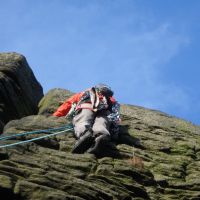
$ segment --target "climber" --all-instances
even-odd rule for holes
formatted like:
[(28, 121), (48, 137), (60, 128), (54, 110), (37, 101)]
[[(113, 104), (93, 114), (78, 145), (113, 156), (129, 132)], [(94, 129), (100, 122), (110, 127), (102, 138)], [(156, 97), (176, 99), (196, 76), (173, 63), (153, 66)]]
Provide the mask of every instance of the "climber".
[(104, 84), (99, 84), (95, 86), (82, 92), (78, 93), (74, 95), (70, 98), (65, 101), (52, 115), (57, 117), (64, 116), (71, 117), (74, 128), (75, 136), (77, 140), (72, 150), (72, 153), (83, 153), (86, 151), (93, 154), (99, 154), (103, 147), (105, 143), (109, 143), (113, 135), (117, 135), (118, 134), (120, 119), (119, 110), (120, 104), (113, 98), (113, 92), (110, 87)]

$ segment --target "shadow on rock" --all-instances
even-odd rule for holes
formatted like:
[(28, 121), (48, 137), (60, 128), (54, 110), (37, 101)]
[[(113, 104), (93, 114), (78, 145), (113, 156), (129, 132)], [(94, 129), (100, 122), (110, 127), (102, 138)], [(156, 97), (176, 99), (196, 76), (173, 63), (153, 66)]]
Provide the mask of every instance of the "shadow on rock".
[(119, 134), (117, 139), (116, 142), (118, 144), (125, 144), (136, 147), (136, 148), (145, 149), (145, 147), (141, 144), (140, 139), (137, 138), (130, 135), (128, 131), (129, 127), (128, 125), (122, 125), (124, 126), (120, 126)]

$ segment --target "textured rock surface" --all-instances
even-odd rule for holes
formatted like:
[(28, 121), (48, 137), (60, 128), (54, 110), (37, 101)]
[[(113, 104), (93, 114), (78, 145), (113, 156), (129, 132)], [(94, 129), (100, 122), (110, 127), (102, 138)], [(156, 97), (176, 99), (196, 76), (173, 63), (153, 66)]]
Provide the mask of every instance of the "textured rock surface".
[(73, 94), (73, 93), (68, 90), (58, 88), (50, 90), (44, 97), (43, 97), (39, 103), (39, 112), (38, 114), (50, 115), (51, 114), (68, 98)]
[(42, 87), (38, 82), (35, 77), (24, 56), (16, 53), (0, 53), (0, 131), (2, 131), (3, 125), (9, 121), (9, 120), (14, 119), (20, 118), (25, 116), (37, 113), (38, 109), (38, 104), (43, 95)]
[[(200, 128), (182, 120), (169, 116), (164, 113), (135, 106), (122, 105), (122, 124), (120, 130), (121, 136), (119, 141), (117, 147), (122, 157), (118, 158), (107, 157), (97, 158), (93, 155), (87, 153), (79, 155), (70, 153), (75, 141), (72, 131), (67, 133), (41, 140), (36, 142), (5, 149), (0, 149), (0, 195), (6, 194), (7, 199), (39, 199), (44, 200), (57, 199), (61, 200), (66, 199), (135, 199), (160, 199), (165, 200), (169, 199), (196, 200), (200, 199), (200, 182), (199, 178), (200, 172)], [(4, 131), (4, 135), (39, 129), (43, 129), (62, 126), (68, 123), (65, 118), (58, 118), (46, 115), (33, 115), (17, 120), (13, 120), (6, 125)], [(58, 106), (57, 100), (64, 101), (68, 94), (63, 94), (67, 91), (56, 89), (47, 94), (40, 103), (40, 112), (45, 114), (52, 113), (54, 109)], [(129, 134), (134, 138), (139, 138), (145, 148), (141, 149), (133, 146)], [(7, 143), (33, 138), (38, 135), (29, 135), (14, 140), (7, 141)]]

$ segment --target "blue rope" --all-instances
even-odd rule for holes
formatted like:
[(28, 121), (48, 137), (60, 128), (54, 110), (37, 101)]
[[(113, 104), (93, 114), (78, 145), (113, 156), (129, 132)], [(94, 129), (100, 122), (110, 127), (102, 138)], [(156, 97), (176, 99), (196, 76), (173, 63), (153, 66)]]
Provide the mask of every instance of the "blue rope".
[(5, 140), (13, 138), (20, 136), (22, 136), (32, 134), (47, 133), (51, 133), (51, 131), (55, 131), (60, 130), (67, 128), (71, 128), (72, 126), (73, 125), (69, 125), (65, 126), (62, 126), (57, 128), (53, 128), (40, 130), (25, 132), (13, 135), (6, 136), (0, 137), (1, 142), (3, 140)]
[(22, 144), (38, 140), (43, 139), (48, 137), (57, 135), (74, 129), (73, 128), (72, 126), (71, 128), (69, 128), (65, 130), (64, 130), (54, 133), (48, 135), (42, 136), (35, 138), (34, 138), (27, 140), (14, 143), (10, 144), (2, 145), (0, 145), (0, 148), (2, 148), (14, 146), (21, 144)]

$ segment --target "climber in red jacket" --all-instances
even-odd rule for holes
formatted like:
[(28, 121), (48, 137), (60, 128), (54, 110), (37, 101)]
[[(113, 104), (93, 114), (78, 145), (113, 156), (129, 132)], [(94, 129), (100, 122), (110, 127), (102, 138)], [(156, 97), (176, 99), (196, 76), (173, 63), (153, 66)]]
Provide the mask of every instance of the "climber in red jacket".
[[(74, 153), (83, 153), (87, 150), (90, 153), (98, 154), (102, 151), (101, 147), (103, 143), (105, 144), (111, 140), (111, 134), (117, 134), (119, 128), (118, 126), (120, 122), (120, 118), (119, 111), (120, 106), (118, 102), (113, 98), (113, 92), (110, 87), (104, 84), (99, 84), (87, 90), (74, 95), (63, 103), (52, 115), (59, 117), (64, 116), (72, 117), (72, 121), (74, 128), (75, 135), (77, 140), (72, 151)], [(110, 132), (112, 127), (112, 133)]]

